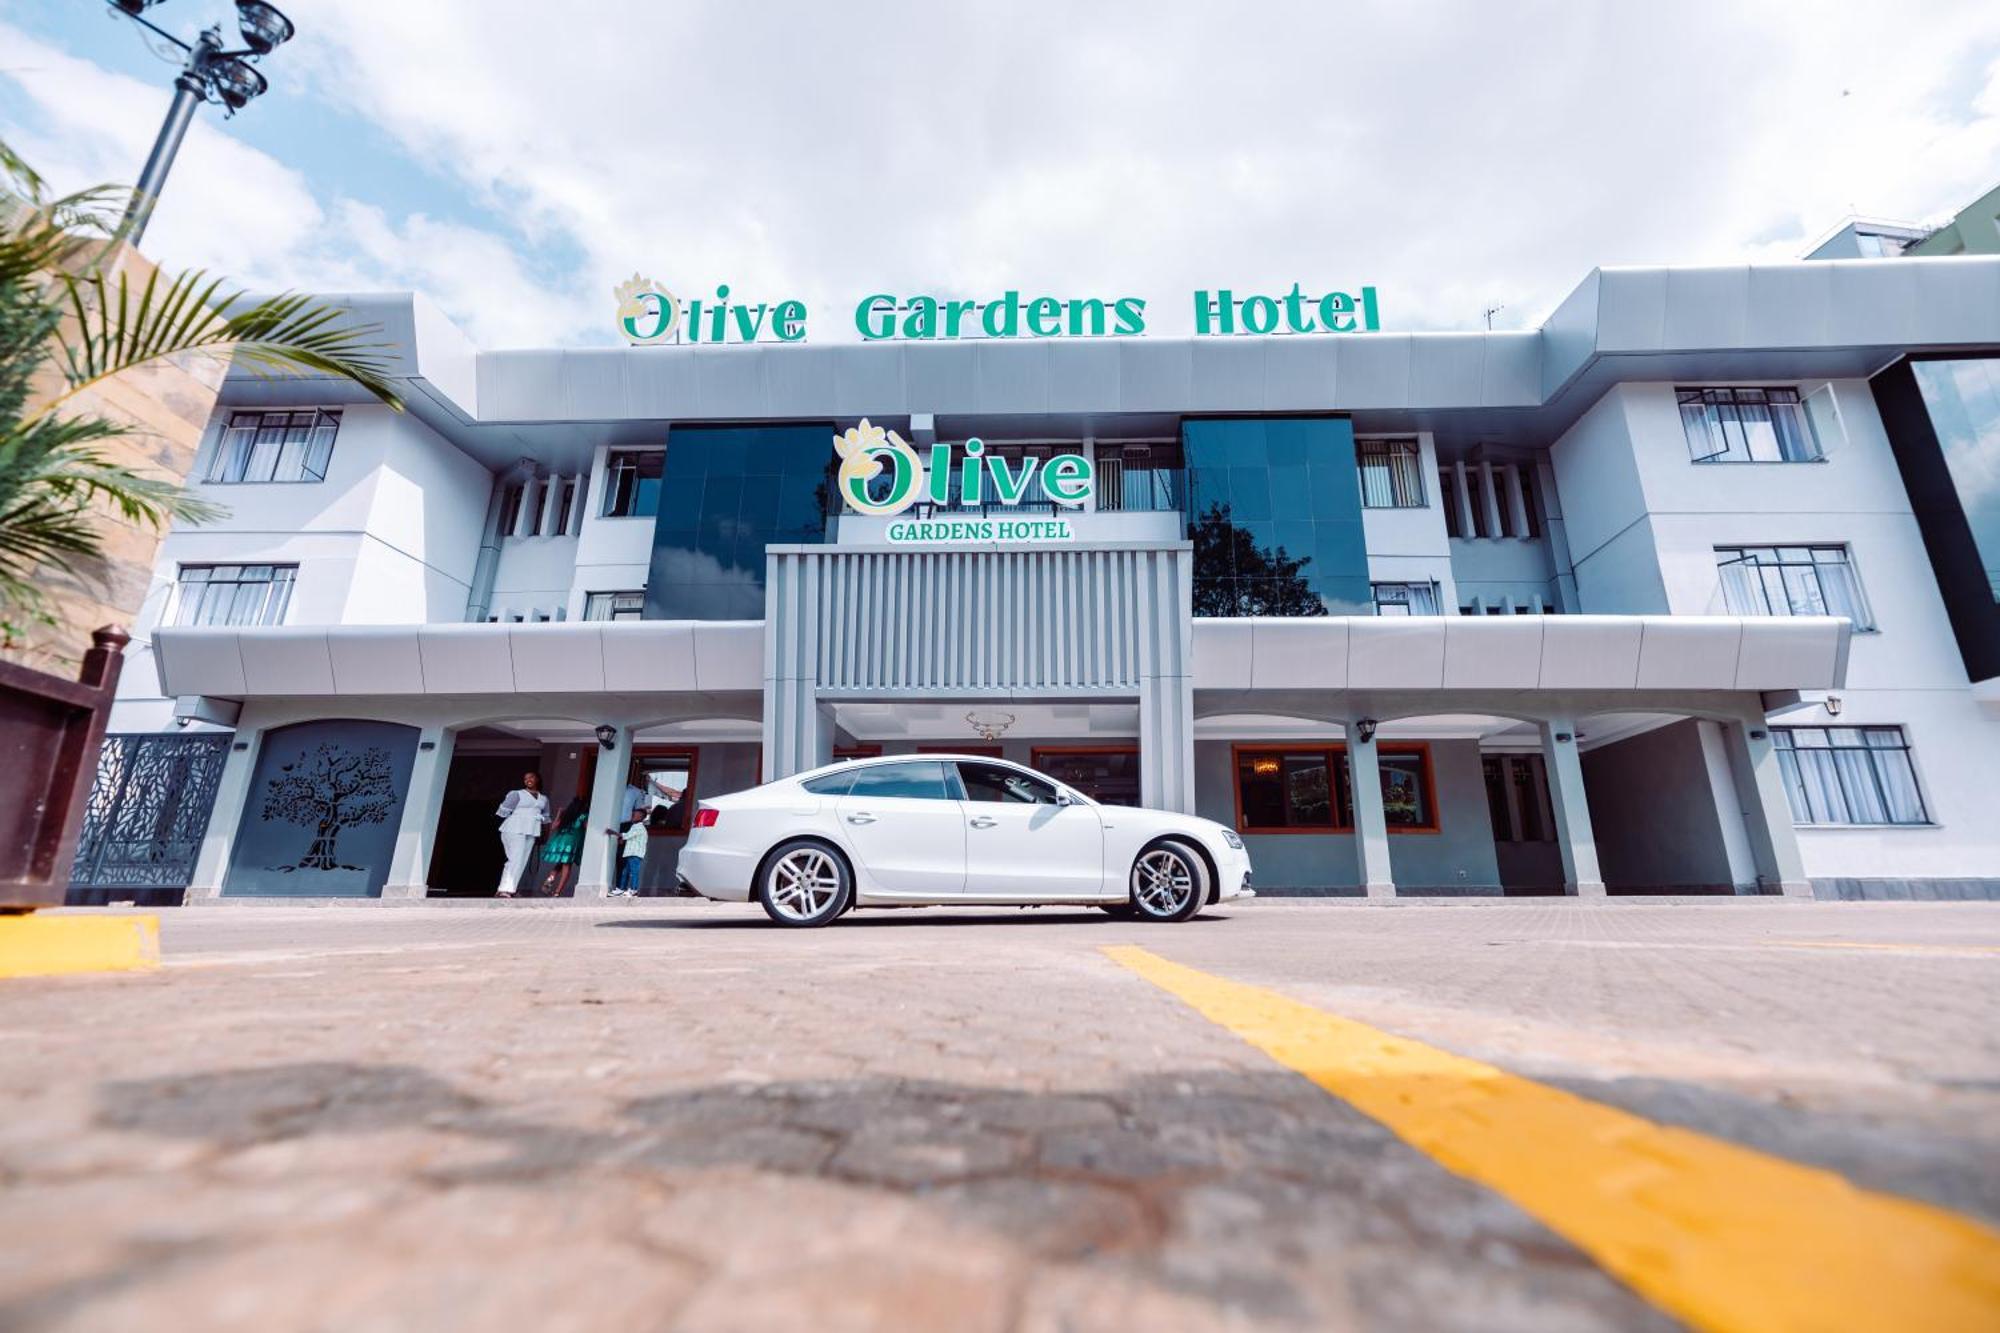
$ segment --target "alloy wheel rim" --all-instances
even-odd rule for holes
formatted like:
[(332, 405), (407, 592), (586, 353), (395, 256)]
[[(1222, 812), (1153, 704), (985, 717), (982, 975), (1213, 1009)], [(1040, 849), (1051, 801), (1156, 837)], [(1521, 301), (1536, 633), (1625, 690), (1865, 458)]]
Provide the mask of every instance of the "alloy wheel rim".
[(774, 908), (788, 919), (803, 920), (817, 915), (831, 903), (839, 892), (839, 872), (829, 853), (809, 848), (803, 848), (787, 853), (773, 866), (768, 895)]
[(1194, 881), (1192, 871), (1183, 858), (1172, 852), (1163, 849), (1150, 852), (1141, 857), (1134, 871), (1134, 892), (1141, 905), (1150, 913), (1161, 916), (1172, 915), (1186, 906), (1194, 891)]

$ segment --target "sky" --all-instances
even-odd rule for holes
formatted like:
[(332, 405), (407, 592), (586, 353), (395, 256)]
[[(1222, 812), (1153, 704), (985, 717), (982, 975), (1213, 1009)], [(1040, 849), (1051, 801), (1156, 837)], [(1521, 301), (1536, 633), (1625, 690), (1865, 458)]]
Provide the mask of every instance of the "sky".
[[(613, 286), (636, 271), (692, 298), (722, 283), (753, 302), (805, 301), (810, 342), (854, 341), (854, 305), (866, 295), (1146, 297), (1148, 335), (1188, 334), (1196, 289), (1275, 294), (1377, 288), (1385, 330), (1478, 329), (1534, 327), (1595, 266), (1726, 263), (1794, 259), (1850, 215), (1939, 222), (2000, 181), (2000, 5), (1989, 0), (1640, 2), (1174, 3), (659, 3), (655, 0), (282, 0), (300, 34), (262, 63), (271, 91), (233, 118), (201, 108), (143, 247), (166, 266), (207, 268), (254, 290), (423, 290), (484, 348), (613, 344)], [(0, 0), (0, 134), (60, 189), (135, 179), (166, 107), (174, 74), (102, 0)], [(227, 0), (166, 0), (147, 15), (181, 36), (234, 17)]]

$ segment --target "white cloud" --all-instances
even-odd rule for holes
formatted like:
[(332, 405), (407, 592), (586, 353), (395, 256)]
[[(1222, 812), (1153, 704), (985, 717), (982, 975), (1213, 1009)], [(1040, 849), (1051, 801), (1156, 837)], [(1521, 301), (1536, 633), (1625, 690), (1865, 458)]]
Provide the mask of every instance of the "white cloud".
[[(199, 198), (162, 217), (153, 247), (264, 281), (330, 285), (336, 274), (425, 287), (483, 343), (603, 341), (609, 286), (637, 267), (691, 296), (722, 280), (753, 299), (807, 299), (814, 341), (852, 338), (852, 302), (871, 291), (1150, 296), (1157, 331), (1185, 331), (1190, 290), (1219, 283), (1242, 290), (1377, 284), (1392, 327), (1473, 327), (1496, 301), (1501, 326), (1533, 323), (1597, 264), (1731, 262), (1796, 255), (1847, 212), (1936, 219), (1978, 195), (2000, 170), (2000, 8), (1968, 0), (1904, 3), (1603, 5), (1458, 3), (1397, 6), (1115, 4), (682, 6), (632, 3), (552, 8), (537, 0), (430, 0), (386, 14), (378, 0), (325, 0), (295, 6), (301, 28), (276, 95), (325, 98), (330, 122), (361, 117), (519, 231), (533, 258), (501, 231), (395, 210), (394, 161), (366, 182), (329, 182), (318, 201), (281, 162), (220, 157), (228, 135), (205, 120), (208, 163), (173, 186)], [(61, 142), (36, 146), (104, 168), (144, 153), (117, 124), (151, 125), (151, 114), (107, 112), (94, 106), (62, 112)], [(261, 212), (243, 214), (243, 171), (258, 172)]]

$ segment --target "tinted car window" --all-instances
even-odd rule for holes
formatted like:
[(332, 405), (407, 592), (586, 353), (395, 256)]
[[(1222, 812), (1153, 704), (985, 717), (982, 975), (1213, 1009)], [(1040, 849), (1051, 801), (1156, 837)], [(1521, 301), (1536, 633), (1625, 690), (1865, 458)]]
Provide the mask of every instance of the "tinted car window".
[(1000, 765), (960, 762), (957, 766), (968, 801), (1053, 805), (1058, 803), (1057, 790), (1054, 785), (1040, 778)]
[(816, 795), (827, 796), (839, 796), (847, 793), (854, 778), (854, 770), (842, 770), (814, 778), (801, 783), (802, 788)]
[(943, 762), (922, 761), (867, 766), (856, 770), (848, 795), (854, 797), (948, 800), (956, 799), (955, 781), (948, 779)]

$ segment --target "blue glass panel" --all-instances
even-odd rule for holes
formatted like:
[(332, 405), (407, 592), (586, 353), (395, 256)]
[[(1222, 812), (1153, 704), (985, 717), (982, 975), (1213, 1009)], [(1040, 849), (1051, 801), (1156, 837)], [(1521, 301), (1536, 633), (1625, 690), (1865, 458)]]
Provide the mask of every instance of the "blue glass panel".
[(808, 544), (823, 541), (826, 488), (834, 456), (831, 423), (778, 426), (674, 427), (670, 433), (661, 483), (662, 501), (655, 530), (644, 615), (657, 619), (757, 619), (763, 615), (764, 547), (774, 544)]
[(1991, 596), (2000, 602), (2000, 358), (1916, 361), (1910, 364), (1922, 393), (1941, 452), (1976, 547)]
[(1191, 476), (1186, 514), (1195, 551), (1195, 611), (1198, 616), (1363, 614), (1371, 605), (1351, 421), (1342, 418), (1302, 417), (1183, 421), (1183, 445)]

